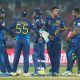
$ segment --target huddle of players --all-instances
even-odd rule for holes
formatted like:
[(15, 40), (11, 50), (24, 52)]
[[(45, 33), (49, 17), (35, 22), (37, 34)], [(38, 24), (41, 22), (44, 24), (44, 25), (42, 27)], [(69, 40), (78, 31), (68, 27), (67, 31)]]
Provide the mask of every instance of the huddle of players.
[[(30, 75), (35, 76), (40, 76), (45, 75), (45, 68), (46, 70), (45, 62), (44, 51), (45, 43), (47, 44), (47, 48), (48, 54), (50, 58), (51, 64), (51, 76), (58, 76), (59, 74), (60, 61), (61, 51), (61, 39), (62, 31), (63, 33), (66, 29), (64, 22), (60, 17), (59, 15), (59, 11), (58, 7), (52, 7), (51, 10), (51, 15), (45, 19), (45, 23), (43, 20), (41, 15), (41, 11), (39, 9), (35, 9), (33, 16), (33, 24), (26, 18), (27, 14), (26, 12), (22, 12), (21, 14), (21, 18), (18, 20), (17, 20), (11, 25), (7, 28), (5, 27), (4, 22), (5, 15), (5, 11), (3, 10), (0, 11), (0, 54), (1, 52), (0, 59), (0, 69), (2, 73), (4, 73), (5, 74), (0, 74), (2, 76), (7, 76), (14, 75), (12, 76), (18, 75), (17, 70), (17, 68), (21, 52), (22, 50), (23, 52), (23, 56), (24, 68), (23, 66), (24, 71), (23, 75), (26, 76), (30, 76), (29, 72), (28, 74), (29, 66), (29, 59), (30, 41), (30, 29), (34, 30), (36, 34), (35, 33), (34, 40), (34, 44), (33, 49), (34, 47), (34, 52), (32, 56), (33, 58), (34, 67), (35, 71), (33, 74)], [(72, 15), (74, 16), (72, 28), (72, 34), (68, 37), (66, 37), (66, 41), (70, 41), (68, 48), (66, 52), (67, 62), (67, 67), (66, 72), (65, 72), (61, 75), (71, 75), (72, 71), (72, 63), (73, 65), (72, 56), (74, 54), (76, 54), (77, 58), (78, 66), (78, 73), (80, 73), (80, 64), (79, 66), (80, 60), (80, 9), (78, 8), (76, 8), (72, 10)], [(6, 46), (5, 41), (3, 37), (3, 30), (4, 30), (8, 31), (11, 35), (16, 37), (15, 51), (14, 58), (12, 66), (12, 69), (9, 62), (8, 57), (6, 50)], [(47, 32), (47, 37), (46, 35), (44, 36), (42, 35), (46, 34)], [(8, 73), (10, 74), (6, 74), (6, 70)]]

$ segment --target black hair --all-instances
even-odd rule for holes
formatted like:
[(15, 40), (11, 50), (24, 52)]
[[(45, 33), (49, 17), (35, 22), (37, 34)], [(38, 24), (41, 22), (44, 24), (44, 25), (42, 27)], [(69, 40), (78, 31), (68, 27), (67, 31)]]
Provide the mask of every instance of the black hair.
[(55, 6), (51, 8), (51, 12), (55, 9), (59, 9), (57, 8), (59, 7)]
[(74, 10), (73, 8), (74, 12), (78, 13), (79, 15), (80, 13), (80, 8), (74, 8)]
[(42, 13), (40, 9), (38, 8), (37, 7), (34, 11), (37, 15), (41, 15)]

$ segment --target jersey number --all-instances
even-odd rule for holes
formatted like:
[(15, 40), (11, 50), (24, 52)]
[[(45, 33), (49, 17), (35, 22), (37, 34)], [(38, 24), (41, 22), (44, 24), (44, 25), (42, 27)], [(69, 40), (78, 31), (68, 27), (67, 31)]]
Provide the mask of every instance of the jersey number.
[(17, 24), (16, 27), (16, 33), (18, 34), (22, 33), (23, 34), (27, 34), (28, 32), (28, 28), (25, 27), (28, 25), (24, 24)]

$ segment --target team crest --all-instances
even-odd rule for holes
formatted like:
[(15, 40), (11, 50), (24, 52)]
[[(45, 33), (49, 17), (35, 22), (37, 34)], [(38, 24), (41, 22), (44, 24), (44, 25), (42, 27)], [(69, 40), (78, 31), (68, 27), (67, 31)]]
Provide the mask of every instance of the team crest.
[(56, 20), (53, 26), (60, 26), (60, 20)]
[(56, 23), (59, 24), (60, 24), (60, 20), (56, 20)]

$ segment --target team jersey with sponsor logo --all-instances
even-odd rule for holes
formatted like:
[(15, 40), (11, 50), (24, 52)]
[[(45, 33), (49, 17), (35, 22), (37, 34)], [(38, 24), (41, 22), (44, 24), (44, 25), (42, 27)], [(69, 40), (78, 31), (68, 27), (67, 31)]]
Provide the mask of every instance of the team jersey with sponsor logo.
[[(80, 17), (78, 17), (74, 19), (73, 22), (73, 33), (77, 28), (80, 29)], [(77, 34), (77, 35), (73, 37), (73, 39), (79, 37), (80, 37), (80, 34)]]
[[(61, 27), (64, 28), (65, 26), (64, 21), (59, 17), (54, 18), (50, 17), (46, 19), (45, 22), (45, 30), (51, 35), (53, 35), (57, 29)], [(60, 38), (60, 33), (56, 35), (57, 40), (59, 38)]]

